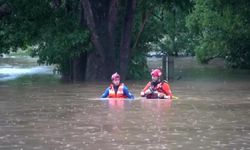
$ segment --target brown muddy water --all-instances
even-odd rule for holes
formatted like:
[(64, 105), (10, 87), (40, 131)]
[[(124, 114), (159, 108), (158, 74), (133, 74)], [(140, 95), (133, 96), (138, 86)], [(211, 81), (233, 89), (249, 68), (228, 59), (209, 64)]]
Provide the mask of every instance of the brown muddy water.
[(165, 149), (174, 150), (183, 149), (188, 150), (205, 149), (226, 150), (231, 149), (240, 150), (250, 150), (250, 80), (248, 71), (228, 71), (218, 67), (215, 69), (212, 67), (198, 67), (194, 68), (184, 67), (180, 65), (176, 71), (176, 75), (181, 76), (175, 82), (171, 83), (171, 87), (174, 94), (179, 98), (172, 101), (166, 100), (147, 100), (139, 98), (140, 91), (148, 81), (127, 81), (125, 83), (136, 98), (135, 100), (102, 100), (98, 98), (109, 84), (108, 82), (89, 82), (73, 84), (65, 84), (58, 82), (49, 82), (41, 83), (37, 81), (27, 84), (25, 82), (17, 84), (10, 84), (7, 82), (0, 82), (0, 149), (6, 150), (47, 149), (52, 149), (113, 150), (157, 150)]

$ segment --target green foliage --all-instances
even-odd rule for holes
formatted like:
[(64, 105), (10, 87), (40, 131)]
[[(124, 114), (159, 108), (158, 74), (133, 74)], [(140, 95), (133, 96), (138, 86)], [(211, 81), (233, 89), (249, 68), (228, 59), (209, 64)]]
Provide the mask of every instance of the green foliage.
[[(196, 0), (192, 1), (188, 0), (138, 0), (133, 29), (131, 58), (129, 68), (129, 78), (137, 78), (146, 77), (148, 73), (145, 53), (154, 50), (162, 51), (170, 55), (176, 55), (180, 52), (194, 54), (194, 50), (200, 62), (206, 63), (211, 59), (217, 57), (221, 57), (225, 58), (229, 66), (237, 68), (250, 68), (250, 54), (249, 50), (250, 46), (250, 15), (250, 1), (246, 0), (239, 1), (233, 0)], [(11, 15), (4, 16), (1, 20), (0, 25), (0, 53), (7, 53), (15, 51), (19, 49), (28, 49), (32, 56), (39, 56), (39, 63), (48, 64), (56, 64), (60, 72), (64, 73), (70, 70), (71, 61), (79, 56), (83, 53), (93, 49), (90, 39), (90, 34), (88, 30), (80, 25), (80, 19), (79, 0), (62, 0), (59, 7), (54, 7), (52, 0), (0, 0), (0, 5), (6, 4), (10, 7)], [(121, 11), (119, 18), (115, 36), (120, 37), (123, 22), (122, 18), (125, 7), (122, 6), (119, 11)], [(119, 47), (120, 41), (116, 40), (116, 46)], [(118, 47), (115, 53), (119, 56)], [(125, 3), (125, 1), (120, 2)]]
[[(144, 20), (147, 17), (144, 29), (135, 48), (136, 49), (132, 54), (132, 59), (130, 63), (129, 70), (129, 77), (138, 79), (147, 78), (149, 77), (149, 74), (146, 61), (146, 53), (150, 51), (162, 51), (171, 55), (178, 52), (193, 53), (192, 48), (191, 42), (189, 37), (191, 36), (189, 32), (185, 26), (185, 17), (188, 13), (188, 11), (191, 7), (191, 3), (187, 0), (175, 0), (177, 1), (169, 0), (158, 1), (156, 0), (145, 0), (141, 1), (138, 1), (137, 9), (137, 13), (135, 19), (135, 25), (133, 35), (133, 41), (136, 41), (137, 35), (140, 31)], [(177, 12), (174, 17), (173, 10)], [(175, 29), (173, 28), (175, 25)]]
[(147, 64), (146, 58), (144, 53), (139, 51), (138, 50), (136, 54), (135, 54), (130, 62), (129, 67), (128, 78), (131, 79), (140, 79), (138, 80), (144, 79), (149, 77), (149, 74)]
[[(153, 13), (158, 9), (160, 5), (161, 4), (156, 1), (152, 0), (139, 0), (137, 4), (137, 12), (135, 16), (133, 33), (132, 37), (132, 45), (133, 49), (132, 50), (131, 59), (129, 64), (128, 75), (128, 79), (141, 79), (148, 78), (149, 73), (148, 70), (146, 57), (146, 53), (150, 51), (152, 49), (151, 48), (147, 43), (153, 42), (158, 40), (159, 36), (161, 36), (161, 32), (160, 23), (157, 19), (157, 18), (153, 17)], [(145, 23), (143, 30), (139, 36), (139, 34), (142, 29), (143, 23)], [(135, 45), (133, 45), (136, 40), (138, 40), (135, 47)]]
[(79, 56), (83, 52), (87, 51), (91, 47), (89, 38), (89, 34), (88, 30), (80, 27), (79, 22), (79, 14), (78, 0), (63, 0), (61, 5), (57, 8), (53, 7), (52, 1), (46, 0), (35, 0), (31, 1), (27, 0), (11, 0), (7, 2), (11, 8), (12, 12), (10, 16), (7, 16), (2, 19), (0, 25), (0, 46), (0, 53), (8, 53), (11, 51), (15, 51), (19, 48), (26, 49), (30, 49), (32, 56), (39, 56), (39, 63), (48, 64), (57, 64), (59, 71), (63, 72), (67, 72), (69, 69), (69, 60)]
[(249, 37), (250, 33), (250, 2), (246, 0), (239, 1), (233, 0), (226, 1), (224, 0), (210, 0), (206, 1), (200, 0), (196, 0), (193, 12), (188, 16), (187, 21), (187, 25), (192, 32), (196, 34), (196, 40), (197, 44), (195, 48), (196, 53), (200, 61), (206, 63), (211, 59), (217, 57), (222, 57), (226, 59), (229, 66), (233, 67), (242, 68), (246, 68), (250, 69), (249, 45), (250, 39)]
[(128, 71), (128, 75), (127, 79), (134, 79), (141, 80), (149, 77), (148, 67), (147, 65), (147, 61), (145, 56), (145, 52), (141, 51), (136, 51), (136, 54), (133, 55), (129, 64)]
[(152, 17), (155, 19), (154, 24), (158, 25), (157, 26), (156, 31), (160, 30), (159, 34), (155, 40), (147, 44), (150, 46), (151, 50), (160, 51), (169, 55), (178, 55), (179, 52), (186, 53), (193, 53), (192, 48), (193, 45), (190, 44), (190, 39), (191, 35), (186, 26), (185, 25), (185, 18), (188, 13), (189, 8), (190, 9), (192, 5), (191, 5), (190, 1), (186, 0), (182, 1), (177, 0), (173, 1), (174, 0), (171, 0), (167, 1), (163, 1), (156, 11), (155, 9), (155, 15)]

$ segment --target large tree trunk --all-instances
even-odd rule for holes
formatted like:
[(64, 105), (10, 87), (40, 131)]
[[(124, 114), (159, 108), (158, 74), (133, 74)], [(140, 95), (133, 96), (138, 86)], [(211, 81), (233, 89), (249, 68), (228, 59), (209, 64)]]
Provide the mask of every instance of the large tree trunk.
[(128, 70), (128, 66), (130, 53), (131, 47), (131, 40), (133, 25), (134, 16), (135, 12), (136, 4), (136, 0), (128, 0), (127, 3), (125, 15), (124, 21), (124, 25), (121, 39), (120, 48), (120, 72), (123, 76), (123, 78), (126, 78)]
[(140, 28), (140, 29), (136, 36), (135, 41), (132, 47), (132, 52), (131, 52), (132, 54), (134, 50), (135, 52), (135, 49), (138, 43), (142, 33), (144, 30), (146, 23), (147, 22), (149, 17), (150, 17), (150, 11), (147, 11), (143, 12), (141, 23)]
[(105, 64), (102, 62), (100, 57), (101, 57), (98, 53), (97, 51), (92, 51), (94, 52), (89, 53), (87, 62), (86, 79), (89, 80), (97, 80), (95, 79), (102, 80), (107, 80), (106, 76), (102, 73), (107, 72), (105, 71), (106, 67)]
[[(93, 44), (95, 51), (90, 53), (88, 57), (87, 70), (86, 79), (92, 79), (90, 80), (98, 79), (105, 80), (110, 79), (111, 74), (120, 70), (120, 74), (125, 78), (127, 74), (127, 72), (131, 47), (131, 39), (133, 24), (134, 17), (136, 5), (136, 0), (126, 0), (127, 4), (126, 6), (124, 19), (120, 37), (116, 36), (115, 28), (116, 28), (118, 24), (117, 22), (118, 4), (118, 0), (81, 0), (81, 4), (83, 9), (82, 15), (83, 14), (87, 26), (91, 33), (91, 40)], [(120, 42), (120, 45), (115, 44), (116, 42)]]
[(79, 57), (73, 59), (72, 62), (73, 60), (72, 65), (72, 77), (74, 82), (77, 81), (84, 81), (86, 72), (87, 60), (87, 52), (83, 52), (85, 53), (81, 53)]
[(116, 24), (117, 20), (117, 16), (118, 4), (117, 0), (80, 0), (84, 11), (84, 16), (86, 24), (89, 29), (91, 33), (91, 40), (93, 44), (96, 51), (91, 53), (90, 54), (88, 59), (86, 79), (94, 80), (95, 79), (105, 80), (109, 79), (111, 74), (116, 71), (116, 67), (115, 46), (114, 41), (115, 43), (115, 38), (114, 31)]
[(79, 57), (69, 58), (67, 62), (65, 62), (63, 67), (64, 67), (62, 71), (62, 80), (66, 82), (75, 82), (84, 81), (85, 79), (86, 70), (87, 62), (87, 52), (82, 52)]

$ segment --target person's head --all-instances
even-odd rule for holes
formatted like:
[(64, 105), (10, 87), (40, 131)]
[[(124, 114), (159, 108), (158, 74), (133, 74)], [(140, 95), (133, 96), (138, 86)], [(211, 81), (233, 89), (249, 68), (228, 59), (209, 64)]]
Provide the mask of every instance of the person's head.
[(112, 83), (116, 86), (118, 86), (120, 83), (120, 76), (117, 72), (115, 73), (111, 76)]
[(161, 70), (159, 69), (155, 69), (151, 71), (151, 75), (153, 83), (154, 82), (159, 81), (162, 74)]

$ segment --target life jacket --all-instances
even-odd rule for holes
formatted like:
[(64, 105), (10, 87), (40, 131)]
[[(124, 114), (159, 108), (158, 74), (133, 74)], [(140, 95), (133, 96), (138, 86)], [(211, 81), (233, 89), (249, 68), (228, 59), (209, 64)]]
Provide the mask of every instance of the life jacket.
[(118, 88), (117, 93), (115, 93), (114, 85), (112, 84), (110, 85), (109, 92), (109, 98), (128, 98), (124, 95), (123, 88), (124, 90), (124, 85), (125, 84), (121, 83)]
[[(160, 93), (163, 93), (164, 94), (172, 97), (172, 94), (167, 81), (164, 80), (164, 81), (159, 82), (158, 84), (154, 86), (151, 81), (150, 83), (152, 90), (156, 91)], [(147, 94), (147, 98), (152, 99), (158, 98), (158, 94), (157, 93), (153, 93), (148, 95)], [(164, 90), (163, 86), (166, 86), (165, 84), (167, 84), (167, 88), (167, 89)]]
[(167, 95), (169, 94), (165, 92), (167, 91), (164, 91), (162, 87), (164, 86), (162, 85), (166, 83), (165, 79), (164, 81), (162, 81), (159, 83), (154, 87), (155, 89), (156, 90), (161, 93), (163, 93)]

